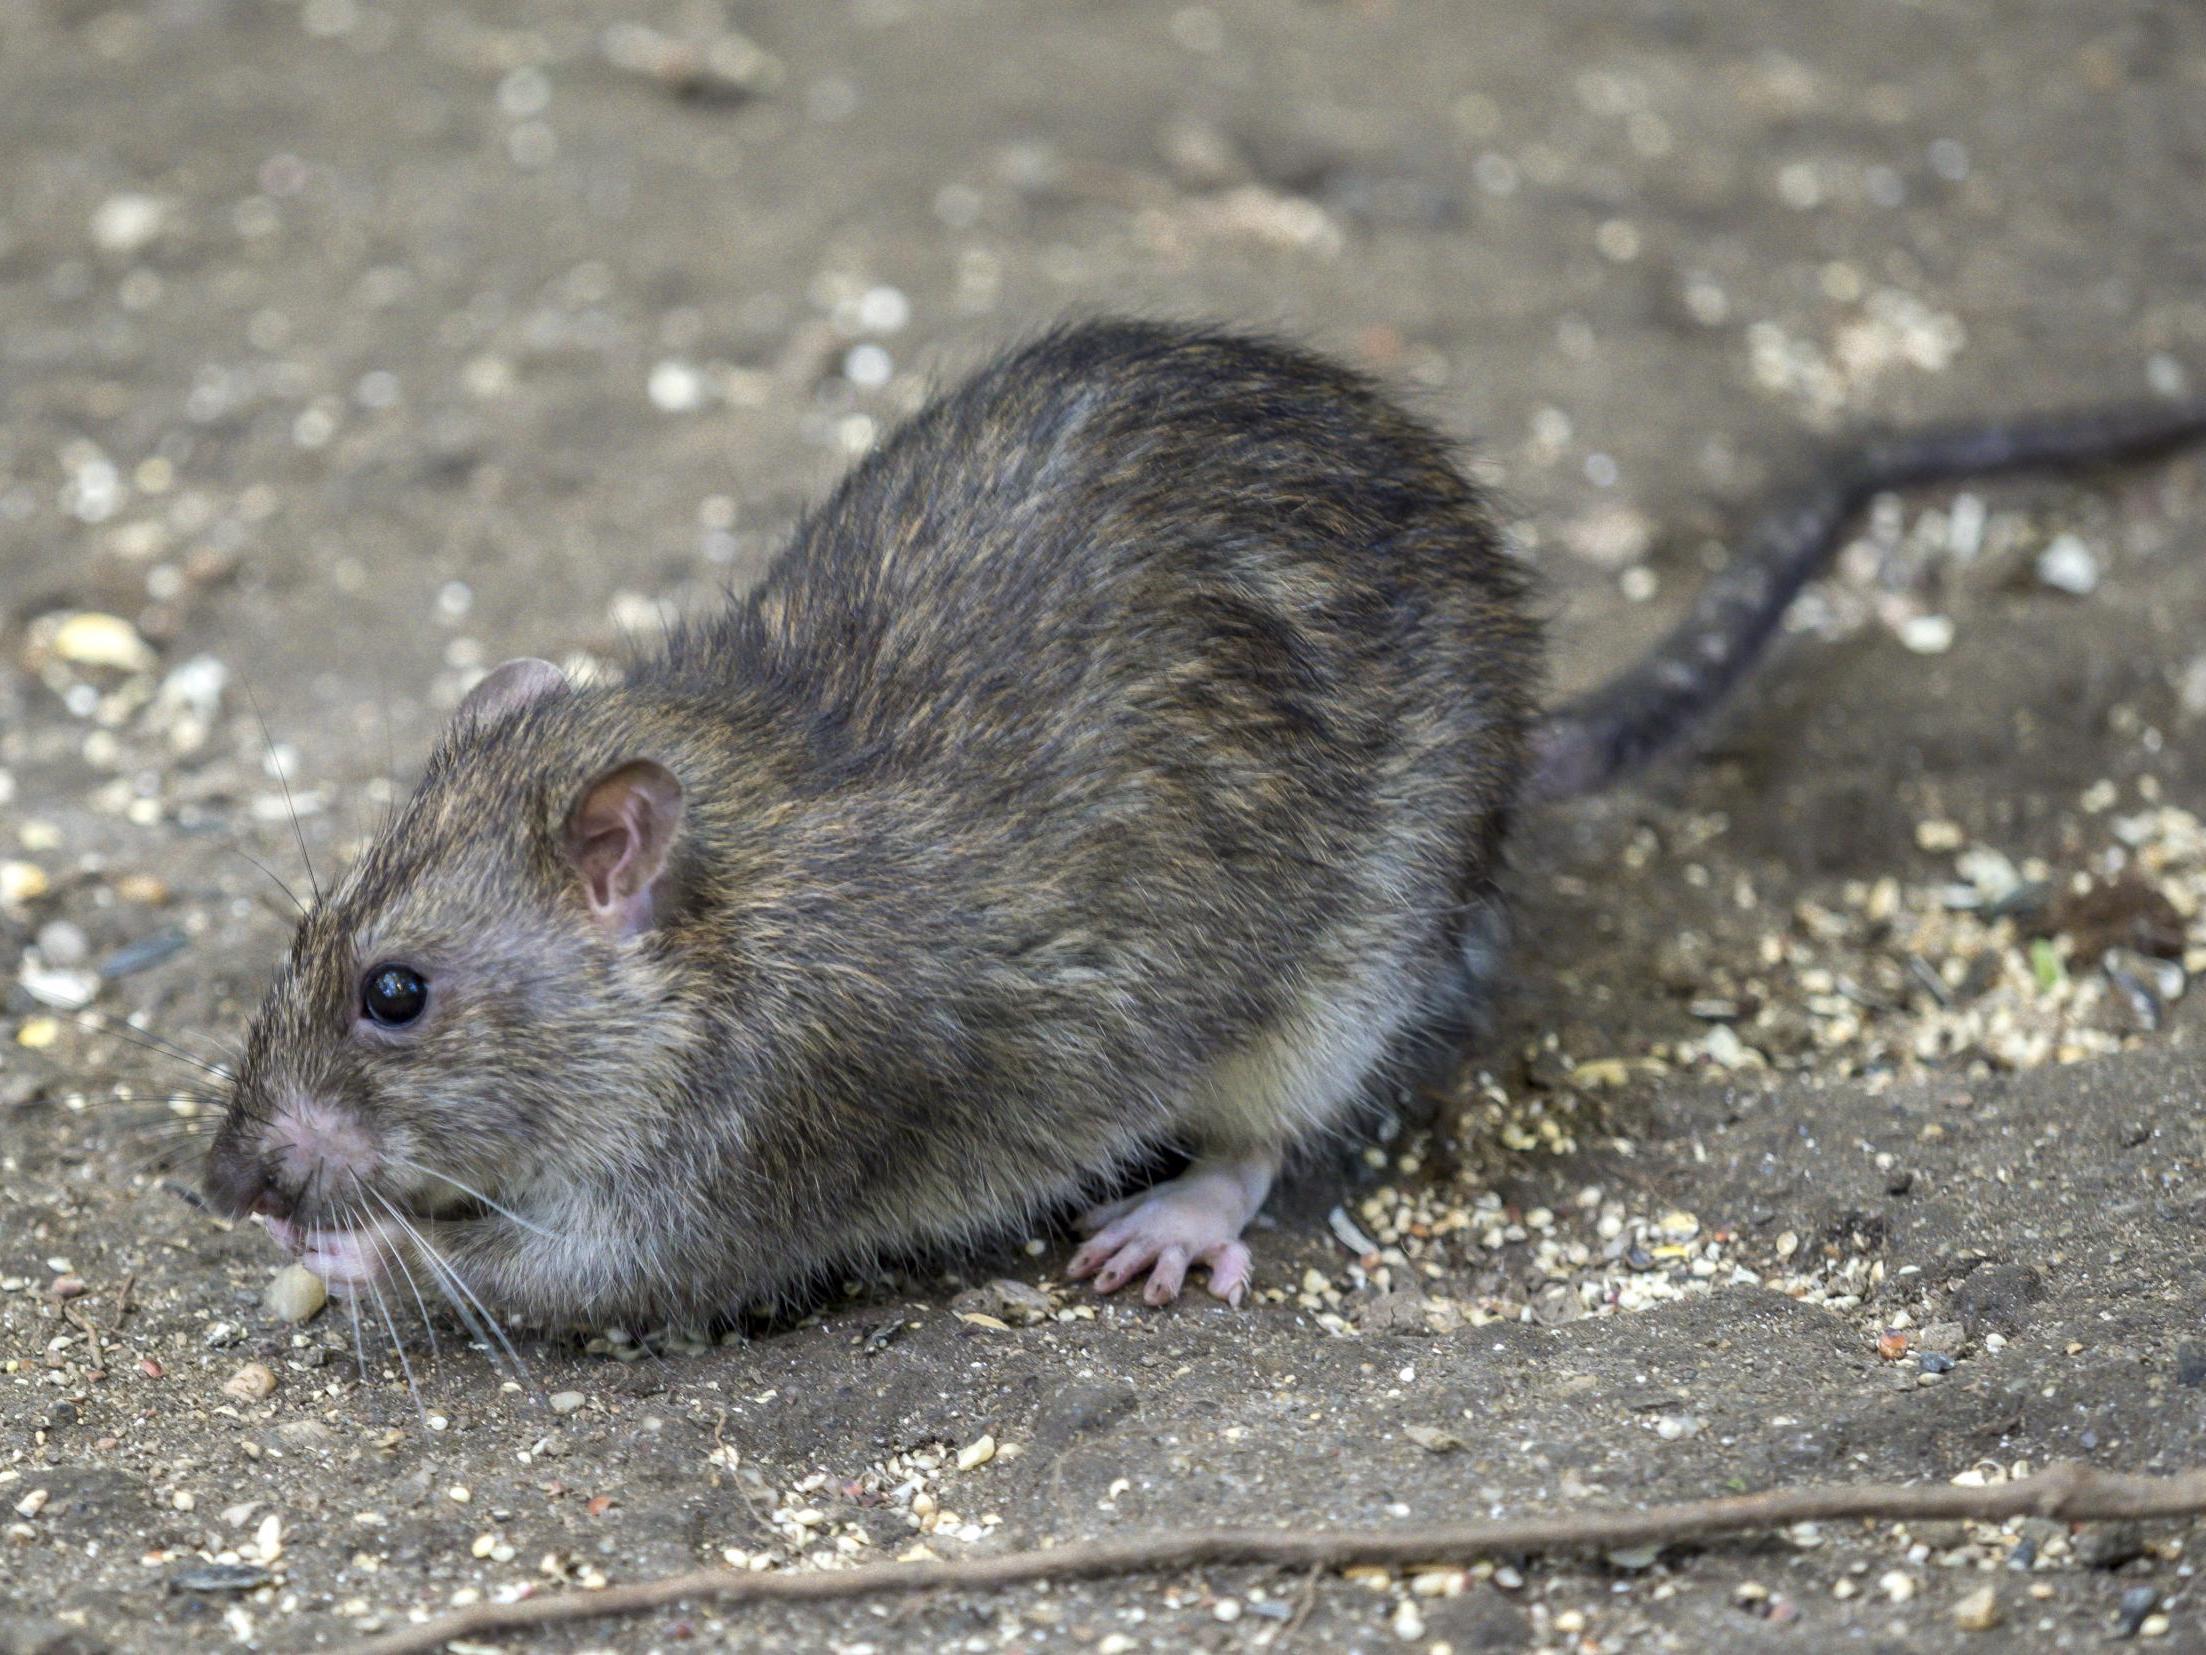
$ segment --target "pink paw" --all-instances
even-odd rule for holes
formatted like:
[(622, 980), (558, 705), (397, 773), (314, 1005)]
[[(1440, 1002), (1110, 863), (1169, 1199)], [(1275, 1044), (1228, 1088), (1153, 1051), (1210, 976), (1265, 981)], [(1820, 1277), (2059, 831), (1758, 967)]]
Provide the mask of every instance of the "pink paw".
[(1147, 1270), (1143, 1297), (1150, 1305), (1163, 1306), (1177, 1298), (1191, 1264), (1206, 1268), (1210, 1294), (1238, 1308), (1245, 1298), (1251, 1277), (1251, 1254), (1238, 1237), (1247, 1216), (1246, 1205), (1213, 1174), (1189, 1174), (1140, 1195), (1093, 1208), (1078, 1223), (1090, 1236), (1070, 1260), (1069, 1273), (1075, 1280), (1093, 1276), (1097, 1291), (1110, 1294)]

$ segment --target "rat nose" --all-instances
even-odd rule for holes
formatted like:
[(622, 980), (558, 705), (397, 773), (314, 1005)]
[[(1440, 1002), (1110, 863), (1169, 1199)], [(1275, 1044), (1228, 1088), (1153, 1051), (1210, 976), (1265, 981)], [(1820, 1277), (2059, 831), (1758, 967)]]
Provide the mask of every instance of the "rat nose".
[(246, 1147), (233, 1141), (218, 1141), (206, 1165), (204, 1182), (210, 1201), (226, 1216), (240, 1219), (257, 1215), (279, 1220), (291, 1218), (298, 1207), (297, 1194), (278, 1187), (266, 1162)]
[(293, 1195), (277, 1188), (272, 1184), (263, 1182), (251, 1203), (250, 1215), (288, 1221), (296, 1213), (297, 1203)]

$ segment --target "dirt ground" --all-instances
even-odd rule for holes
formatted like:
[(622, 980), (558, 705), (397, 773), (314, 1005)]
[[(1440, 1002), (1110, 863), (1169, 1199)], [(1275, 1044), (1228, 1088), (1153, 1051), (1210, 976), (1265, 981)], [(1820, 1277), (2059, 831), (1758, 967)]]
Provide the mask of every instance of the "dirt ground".
[[(1564, 685), (1624, 659), (1671, 616), (1760, 490), (1838, 428), (2206, 386), (2206, 15), (2182, 0), (1769, 6), (1748, 0), (1269, 0), (1203, 5), (917, 0), (596, 6), (417, 0), (63, 0), (0, 8), (0, 1636), (0, 1650), (341, 1646), (454, 1604), (718, 1563), (805, 1568), (1205, 1523), (1378, 1524), (1862, 1479), (1999, 1481), (2060, 1457), (2149, 1472), (2206, 1462), (2206, 1072), (2187, 975), (2206, 968), (2206, 468), (2196, 456), (2134, 472), (1887, 501), (1798, 615), (1780, 667), (1687, 762), (1523, 826), (1518, 987), (1493, 1046), (1358, 1165), (1312, 1172), (1259, 1229), (1258, 1302), (1153, 1312), (1066, 1286), (1062, 1234), (852, 1292), (804, 1323), (727, 1337), (515, 1341), (536, 1401), (450, 1320), (399, 1323), (427, 1419), (374, 1319), (359, 1342), (340, 1307), (294, 1329), (262, 1306), (275, 1250), (193, 1207), (193, 1072), (70, 1011), (217, 1056), (282, 948), (300, 866), (259, 706), (318, 866), (339, 864), (475, 671), (511, 653), (595, 653), (756, 568), (794, 512), (943, 375), (1052, 318), (1113, 308), (1283, 327), (1371, 366), (1474, 447), (1549, 580)], [(1843, 1524), (1667, 1553), (1311, 1581), (1241, 1568), (843, 1610), (669, 1612), (527, 1640), (537, 1648), (1554, 1650), (2206, 1646), (2193, 1558), (2205, 1530)]]

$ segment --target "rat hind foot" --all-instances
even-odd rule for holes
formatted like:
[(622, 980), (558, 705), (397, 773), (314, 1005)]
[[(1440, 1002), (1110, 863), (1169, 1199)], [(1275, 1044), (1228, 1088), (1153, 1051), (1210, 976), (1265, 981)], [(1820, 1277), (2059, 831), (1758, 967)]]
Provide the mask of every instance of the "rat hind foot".
[(1239, 1236), (1267, 1194), (1280, 1162), (1275, 1152), (1249, 1155), (1200, 1157), (1181, 1175), (1134, 1196), (1092, 1208), (1078, 1223), (1090, 1236), (1069, 1262), (1069, 1274), (1076, 1279), (1094, 1276), (1098, 1292), (1111, 1293), (1146, 1270), (1149, 1278), (1142, 1297), (1159, 1307), (1176, 1299), (1191, 1265), (1205, 1266), (1210, 1293), (1236, 1307), (1246, 1298), (1252, 1258)]

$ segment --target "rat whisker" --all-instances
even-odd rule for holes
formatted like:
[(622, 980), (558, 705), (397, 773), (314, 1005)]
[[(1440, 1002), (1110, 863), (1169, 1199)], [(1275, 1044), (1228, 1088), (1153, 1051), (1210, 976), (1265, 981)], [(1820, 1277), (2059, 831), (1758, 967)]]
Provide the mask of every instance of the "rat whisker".
[(432, 1361), (437, 1372), (441, 1375), (441, 1351), (431, 1315), (417, 1280), (405, 1256), (405, 1249), (393, 1246), (390, 1252), (406, 1279), (431, 1348)]
[(285, 897), (290, 900), (301, 916), (305, 917), (309, 911), (306, 905), (283, 879), (264, 863), (240, 847), (234, 845), (226, 847), (245, 860), (273, 881)]
[(222, 1100), (209, 1094), (181, 1088), (161, 1088), (157, 1090), (142, 1090), (118, 1086), (95, 1091), (83, 1090), (64, 1093), (54, 1100), (72, 1111), (109, 1104), (131, 1104), (147, 1106), (187, 1103), (211, 1109), (220, 1107)]
[(227, 1085), (233, 1078), (228, 1070), (191, 1053), (174, 1043), (133, 1026), (80, 1010), (58, 1012), (91, 1033), (108, 1035), (151, 1052), (191, 1066), (213, 1077)]
[[(402, 1247), (391, 1246), (388, 1254), (398, 1265), (405, 1277), (416, 1303), (424, 1331), (430, 1343), (432, 1359), (441, 1375), (441, 1351), (431, 1316), (417, 1281)], [(350, 1173), (357, 1191), (365, 1189), (364, 1183), (357, 1170)], [(414, 1238), (418, 1244), (421, 1239), (417, 1233)]]
[(172, 1141), (161, 1145), (149, 1153), (141, 1156), (124, 1166), (123, 1175), (126, 1181), (135, 1180), (157, 1172), (166, 1173), (188, 1154), (191, 1145), (187, 1142)]
[(350, 1318), (360, 1383), (364, 1389), (370, 1382), (356, 1294), (348, 1293), (344, 1296)]
[(295, 839), (302, 856), (317, 906), (324, 900), (311, 859), (286, 772), (255, 693), (248, 682), (245, 687), (285, 801)]
[[(373, 1273), (366, 1277), (366, 1284), (373, 1296), (405, 1378), (409, 1395), (426, 1430), (428, 1426), (428, 1414), (403, 1342), (400, 1338), (386, 1298)], [(376, 1231), (364, 1227), (362, 1232), (370, 1236), (378, 1258), (384, 1255), (385, 1243)]]
[[(486, 1308), (451, 1262), (446, 1260), (399, 1208), (379, 1192), (370, 1192), (397, 1225), (412, 1238), (435, 1275), (442, 1281), (447, 1298), (472, 1333), (482, 1339), (495, 1367), (498, 1348), (512, 1362), (518, 1381), (527, 1389), (541, 1392), (531, 1372), (507, 1336), (498, 1318)], [(469, 1304), (481, 1315), (480, 1323), (468, 1311)], [(490, 1343), (492, 1337), (497, 1342), (494, 1349)]]
[(392, 1164), (447, 1183), (503, 1217), (546, 1239), (556, 1241), (561, 1239), (547, 1228), (524, 1217), (460, 1179), (393, 1154), (386, 1156)]

